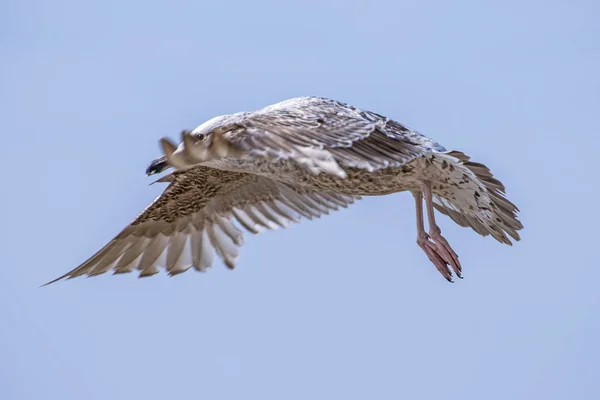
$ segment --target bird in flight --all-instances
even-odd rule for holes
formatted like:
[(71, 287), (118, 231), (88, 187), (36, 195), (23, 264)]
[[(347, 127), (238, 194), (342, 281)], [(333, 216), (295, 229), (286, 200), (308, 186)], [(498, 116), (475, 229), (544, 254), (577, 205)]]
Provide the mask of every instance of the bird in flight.
[[(116, 274), (138, 271), (140, 277), (153, 276), (162, 267), (172, 276), (193, 268), (201, 272), (212, 266), (215, 252), (228, 268), (234, 268), (244, 238), (239, 226), (252, 233), (286, 226), (303, 218), (311, 219), (348, 206), (363, 196), (375, 196), (410, 191), (415, 199), (417, 243), (444, 278), (452, 283), (454, 275), (462, 277), (462, 267), (457, 255), (441, 232), (436, 220), (436, 212), (447, 215), (460, 226), (467, 227), (484, 236), (490, 235), (498, 241), (507, 244), (520, 239), (518, 231), (524, 227), (517, 218), (518, 208), (506, 198), (504, 185), (496, 179), (485, 165), (473, 161), (461, 151), (449, 151), (431, 139), (387, 117), (334, 100), (317, 97), (300, 97), (274, 104), (259, 110), (216, 117), (202, 124), (192, 131), (183, 131), (179, 146), (166, 138), (159, 140), (164, 154), (149, 164), (146, 173), (151, 175), (174, 169), (157, 181), (169, 183), (163, 193), (109, 243), (81, 265), (50, 283), (66, 278), (100, 275), (112, 271)], [(427, 231), (423, 213), (427, 214)]]

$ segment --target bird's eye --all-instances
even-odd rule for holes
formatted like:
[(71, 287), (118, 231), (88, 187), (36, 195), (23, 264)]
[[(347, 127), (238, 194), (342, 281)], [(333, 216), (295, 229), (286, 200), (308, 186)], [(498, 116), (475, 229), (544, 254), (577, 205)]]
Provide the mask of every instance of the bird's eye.
[(206, 141), (208, 138), (208, 134), (199, 134), (197, 137), (198, 140), (201, 141)]

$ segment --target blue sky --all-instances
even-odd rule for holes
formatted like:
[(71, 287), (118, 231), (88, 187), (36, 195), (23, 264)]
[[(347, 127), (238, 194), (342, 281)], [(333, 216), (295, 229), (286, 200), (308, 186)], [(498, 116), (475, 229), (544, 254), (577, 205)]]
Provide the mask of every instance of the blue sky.
[[(322, 2), (240, 1), (101, 2), (4, 0), (0, 5), (0, 113), (3, 228), (0, 232), (0, 399), (8, 399), (356, 399), (599, 399), (600, 319), (598, 241), (600, 66), (600, 3), (591, 1), (416, 1)], [(77, 266), (114, 236), (163, 189), (144, 176), (145, 165), (159, 153), (158, 139), (191, 128), (216, 115), (254, 109), (301, 94), (327, 96), (388, 115), (489, 166), (507, 186), (509, 198), (522, 209), (523, 240), (511, 248), (440, 218), (442, 230), (461, 258), (467, 278), (452, 285), (445, 282), (416, 245), (413, 200), (408, 193), (369, 199), (327, 217), (246, 239), (237, 269), (232, 273), (219, 263), (207, 274), (189, 272), (172, 279), (163, 274), (140, 281), (135, 275), (74, 280), (39, 289), (39, 285)]]

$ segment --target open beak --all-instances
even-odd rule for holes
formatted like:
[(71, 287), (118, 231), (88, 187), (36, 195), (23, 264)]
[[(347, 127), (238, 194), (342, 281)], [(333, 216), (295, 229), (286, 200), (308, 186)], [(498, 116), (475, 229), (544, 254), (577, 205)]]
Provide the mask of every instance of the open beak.
[(162, 156), (158, 158), (151, 161), (146, 170), (146, 175), (149, 176), (156, 174), (158, 174), (171, 167), (168, 162), (166, 156)]

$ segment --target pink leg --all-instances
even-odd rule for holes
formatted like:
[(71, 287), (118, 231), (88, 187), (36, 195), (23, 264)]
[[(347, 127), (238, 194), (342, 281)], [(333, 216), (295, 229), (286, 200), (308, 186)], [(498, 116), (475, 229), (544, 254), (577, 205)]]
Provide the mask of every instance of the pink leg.
[[(461, 266), (456, 254), (442, 235), (440, 230), (435, 221), (431, 187), (429, 182), (424, 182), (422, 186), (422, 191), (417, 191), (413, 192), (416, 204), (417, 230), (417, 244), (421, 247), (428, 257), (438, 270), (448, 281), (452, 282), (452, 273), (448, 267), (450, 265), (458, 277), (461, 278)], [(429, 225), (429, 234), (425, 233), (423, 215), (423, 207), (422, 202), (424, 197), (425, 199)]]

